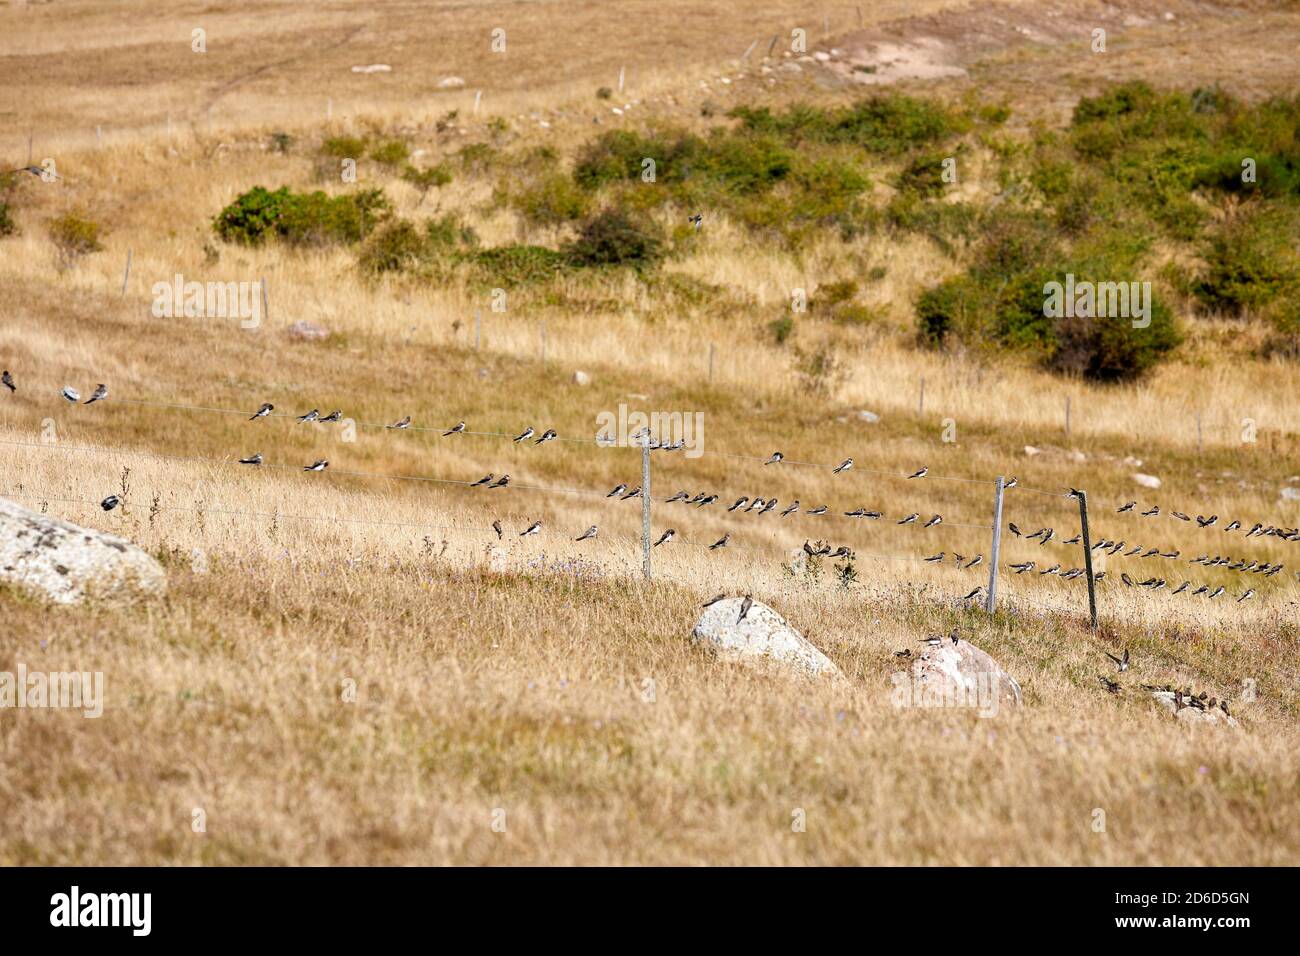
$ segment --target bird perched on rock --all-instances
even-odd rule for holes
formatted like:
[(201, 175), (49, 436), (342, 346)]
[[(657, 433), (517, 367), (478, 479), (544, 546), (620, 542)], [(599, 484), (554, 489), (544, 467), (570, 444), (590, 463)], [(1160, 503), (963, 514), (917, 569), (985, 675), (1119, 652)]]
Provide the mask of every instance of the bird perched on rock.
[(108, 390), (106, 385), (101, 383), (97, 385), (91, 396), (85, 403), (87, 405), (104, 400), (108, 394)]
[(580, 542), (597, 536), (598, 530), (596, 525), (592, 525), (588, 529), (575, 539), (576, 541)]
[(105, 511), (111, 511), (121, 502), (121, 498), (117, 495), (109, 495), (101, 501), (101, 508)]
[(273, 410), (275, 406), (271, 403), (263, 403), (255, 413), (249, 420), (254, 420), (268, 416)]
[(539, 534), (541, 529), (541, 521), (536, 521), (519, 534), (521, 537), (526, 536), (530, 536)]
[(454, 434), (459, 434), (464, 432), (466, 428), (466, 422), (461, 421), (447, 431), (443, 433), (443, 438)]
[(744, 621), (753, 604), (752, 595), (747, 593), (743, 599), (737, 620), (737, 624)]
[(525, 441), (530, 438), (535, 434), (534, 428), (532, 426), (528, 426), (517, 436), (513, 440), (514, 443), (519, 443)]
[(676, 533), (675, 530), (670, 528), (665, 531), (658, 540), (654, 544), (654, 548), (669, 542), (674, 538)]
[(263, 464), (263, 456), (259, 453), (243, 458), (239, 459), (239, 463), (253, 465), (257, 466)]
[(392, 429), (408, 429), (411, 424), (411, 416), (407, 415), (398, 421), (386, 427)]
[(313, 408), (313, 409), (301, 416), (297, 416), (297, 420), (301, 423), (308, 423), (318, 421), (320, 416), (318, 409)]
[(928, 473), (928, 467), (923, 467), (907, 477), (913, 479), (924, 478)]
[(839, 474), (853, 467), (853, 458), (847, 458), (832, 470), (832, 474)]
[(312, 464), (303, 468), (304, 471), (315, 472), (323, 472), (328, 466), (328, 461), (324, 459), (318, 459)]
[(713, 544), (709, 546), (709, 550), (714, 550), (728, 546), (730, 535), (728, 532), (723, 537)]

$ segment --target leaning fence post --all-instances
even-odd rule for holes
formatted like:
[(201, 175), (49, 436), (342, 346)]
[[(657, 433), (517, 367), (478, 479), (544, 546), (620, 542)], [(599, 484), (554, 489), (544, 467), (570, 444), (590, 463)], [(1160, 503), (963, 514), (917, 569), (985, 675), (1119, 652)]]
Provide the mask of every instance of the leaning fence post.
[(1071, 400), (1070, 396), (1066, 396), (1065, 401), (1065, 412), (1064, 425), (1065, 435), (1068, 437), (1070, 433), (1071, 421)]
[(132, 260), (132, 251), (129, 247), (124, 270), (121, 291), (120, 295), (124, 296), (127, 288)]
[(925, 380), (924, 376), (921, 376), (919, 386), (918, 411), (918, 416), (923, 416), (925, 392)]
[(709, 384), (712, 384), (714, 377), (715, 346), (711, 342), (709, 348), (708, 371), (708, 380)]
[(1084, 558), (1088, 589), (1090, 618), (1091, 627), (1094, 632), (1097, 628), (1097, 616), (1095, 592), (1095, 582), (1092, 563), (1092, 555), (1088, 519), (1086, 493), (1081, 490), (1078, 495), (1081, 525), (1082, 543), (1084, 550)]
[(1002, 526), (1004, 489), (1004, 476), (998, 476), (995, 483), (995, 501), (993, 531), (991, 547), (990, 573), (986, 603), (986, 610), (990, 615), (995, 612)]
[(651, 580), (651, 546), (650, 542), (651, 524), (650, 450), (650, 443), (648, 437), (643, 439), (642, 452), (642, 539), (643, 573), (646, 580)]
[(263, 275), (260, 282), (261, 288), (261, 293), (263, 312), (263, 319), (269, 320), (269, 299), (267, 282)]
[(480, 350), (481, 340), (481, 310), (476, 310), (475, 319), (475, 350), (476, 352)]

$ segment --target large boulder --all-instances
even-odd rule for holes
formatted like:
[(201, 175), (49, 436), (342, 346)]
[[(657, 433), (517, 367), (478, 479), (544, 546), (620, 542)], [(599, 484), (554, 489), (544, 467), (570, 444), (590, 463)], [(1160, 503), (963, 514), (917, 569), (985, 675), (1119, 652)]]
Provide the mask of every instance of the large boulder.
[(1003, 706), (1018, 707), (1022, 700), (1021, 689), (1016, 680), (987, 653), (961, 638), (955, 644), (947, 637), (941, 643), (928, 646), (914, 661), (912, 673), (912, 703), (916, 706), (971, 706), (991, 715)]
[(1160, 705), (1182, 722), (1193, 723), (1225, 724), (1230, 727), (1240, 726), (1235, 718), (1217, 707), (1210, 707), (1198, 701), (1196, 706), (1180, 702), (1179, 697), (1174, 691), (1152, 690), (1151, 695)]
[(8, 500), (0, 499), (0, 582), (15, 584), (57, 603), (72, 604), (88, 598), (127, 599), (164, 593), (166, 586), (165, 572), (157, 560), (127, 540), (32, 511)]
[(725, 598), (705, 608), (692, 632), (692, 640), (698, 645), (710, 648), (722, 656), (743, 659), (765, 659), (810, 674), (829, 674), (843, 676), (839, 668), (771, 608), (757, 601), (753, 602), (742, 621), (740, 617), (743, 598)]

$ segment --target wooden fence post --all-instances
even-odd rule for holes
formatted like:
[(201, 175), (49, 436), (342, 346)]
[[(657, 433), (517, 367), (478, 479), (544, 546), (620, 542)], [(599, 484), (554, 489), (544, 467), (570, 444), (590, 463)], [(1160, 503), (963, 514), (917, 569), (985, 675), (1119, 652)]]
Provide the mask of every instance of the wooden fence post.
[(1002, 526), (1004, 493), (1004, 476), (998, 476), (995, 483), (995, 501), (993, 531), (991, 547), (990, 574), (986, 602), (986, 610), (990, 615), (995, 612)]
[(651, 580), (651, 545), (650, 541), (651, 527), (651, 496), (650, 473), (650, 441), (648, 436), (643, 440), (642, 453), (642, 537), (643, 572), (646, 581)]
[(1090, 535), (1088, 521), (1086, 492), (1080, 491), (1078, 495), (1081, 525), (1082, 543), (1084, 551), (1085, 567), (1088, 588), (1090, 621), (1091, 628), (1095, 632), (1097, 628), (1097, 615), (1095, 591), (1095, 580), (1093, 571)]

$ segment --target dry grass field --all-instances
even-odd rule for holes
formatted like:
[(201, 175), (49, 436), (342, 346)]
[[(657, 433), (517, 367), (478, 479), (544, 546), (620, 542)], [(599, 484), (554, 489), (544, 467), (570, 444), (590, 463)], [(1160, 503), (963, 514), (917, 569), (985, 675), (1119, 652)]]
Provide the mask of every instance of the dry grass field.
[[(1296, 359), (1267, 353), (1262, 322), (1184, 312), (1184, 342), (1145, 377), (1112, 385), (1059, 376), (1020, 355), (918, 348), (912, 312), (921, 290), (958, 272), (965, 251), (902, 230), (815, 236), (796, 248), (708, 210), (697, 232), (664, 206), (650, 213), (683, 248), (650, 276), (622, 268), (509, 286), (504, 313), (475, 271), (363, 273), (355, 246), (242, 246), (216, 238), (212, 219), (246, 189), (383, 189), (399, 218), (460, 217), (486, 246), (560, 244), (570, 227), (538, 225), (500, 198), (544, 160), (566, 167), (586, 141), (611, 129), (712, 129), (738, 104), (851, 103), (876, 74), (841, 67), (885, 42), (929, 51), (921, 75), (878, 83), (952, 104), (1007, 103), (1010, 141), (1065, 123), (1078, 99), (1116, 81), (1223, 87), (1250, 103), (1298, 90), (1300, 13), (1294, 3), (840, 3), (622, 2), (49, 3), (0, 3), (0, 158), (10, 167), (51, 157), (61, 179), (0, 178), (15, 230), (0, 237), (0, 361), (18, 387), (0, 392), (0, 497), (135, 540), (168, 567), (168, 596), (141, 604), (52, 607), (14, 589), (0, 590), (0, 669), (104, 672), (104, 714), (0, 709), (0, 864), (514, 864), (1295, 865), (1300, 859), (1300, 542), (1223, 533), (1228, 520), (1295, 528), (1299, 521), (1300, 414)], [(897, 706), (894, 652), (955, 627), (1020, 681), (1025, 706), (985, 718), (968, 709)], [(688, 642), (702, 600), (746, 592), (776, 609), (842, 668), (844, 679), (812, 680), (714, 658)], [(641, 580), (641, 501), (606, 498), (611, 487), (641, 483), (640, 450), (597, 446), (598, 417), (621, 407), (703, 415), (703, 455), (653, 452), (653, 530), (678, 529)], [(153, 286), (178, 274), (201, 281), (266, 283), (270, 311), (251, 329), (235, 318), (155, 316)], [(1089, 629), (1086, 586), (1037, 570), (1082, 565), (1074, 487), (1088, 491), (1092, 536), (1178, 552), (1181, 558), (1098, 557), (1100, 628)], [(394, 165), (363, 157), (356, 186), (338, 184), (329, 142), (406, 143), (413, 164), (455, 167), (452, 182), (422, 191)], [(857, 277), (870, 323), (800, 318), (788, 341), (770, 333), (797, 288), (816, 289)], [(1048, 545), (1005, 535), (996, 615), (961, 597), (987, 580), (995, 476), (1017, 476), (1004, 516), (1022, 529), (1055, 528)], [(1187, 686), (1231, 702), (1238, 728), (1175, 721), (1140, 684)], [(998, 195), (1000, 143), (972, 133), (961, 195), (982, 203)], [(101, 248), (61, 268), (47, 224), (71, 212), (102, 225)], [(830, 507), (827, 516), (723, 513), (742, 494)], [(766, 56), (770, 39), (800, 26), (833, 63)], [(1272, 577), (1188, 565), (1203, 552), (1286, 566)], [(806, 540), (851, 546), (850, 573), (798, 557)], [(871, 156), (870, 203), (886, 205), (899, 160)], [(1124, 647), (1134, 660), (1117, 698), (1097, 681)], [(108, 401), (70, 406), (58, 391), (109, 383)], [(1088, 22), (1112, 29), (1104, 67), (1088, 54)], [(310, 408), (341, 409), (351, 425), (296, 423)], [(663, 502), (679, 489), (720, 496), (709, 509)], [(1184, 580), (1226, 589), (1219, 600), (1170, 594)], [(561, 435), (545, 445), (509, 441), (527, 425)], [(1119, 575), (1167, 577), (1161, 591), (1124, 587)], [(487, 472), (512, 475), (508, 489), (469, 488)], [(298, 321), (330, 330), (319, 342), (288, 334)], [(464, 157), (481, 143), (497, 158), (475, 167)], [(854, 507), (883, 511), (879, 522), (843, 518)], [(954, 554), (985, 556), (978, 569), (957, 569)], [(1168, 515), (1220, 515), (1210, 529)], [(191, 52), (192, 29), (205, 29), (208, 53)], [(1134, 498), (1159, 517), (1116, 511)]]

